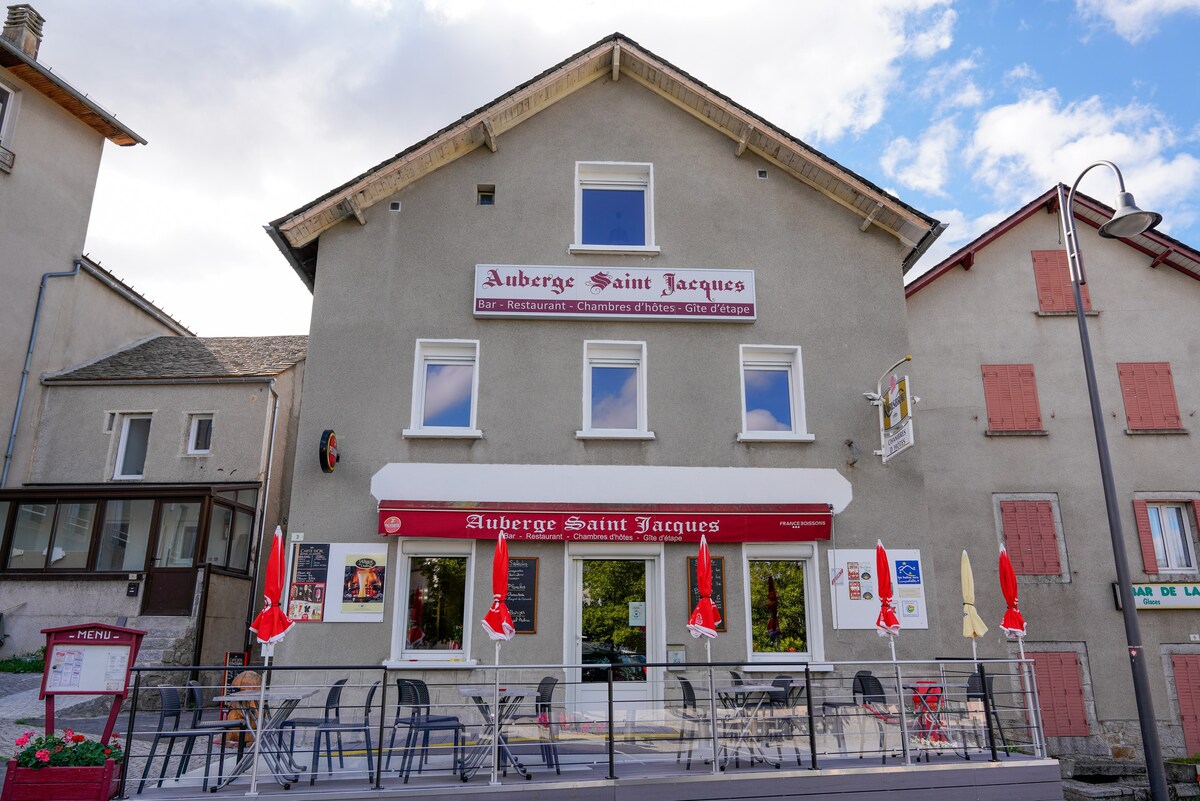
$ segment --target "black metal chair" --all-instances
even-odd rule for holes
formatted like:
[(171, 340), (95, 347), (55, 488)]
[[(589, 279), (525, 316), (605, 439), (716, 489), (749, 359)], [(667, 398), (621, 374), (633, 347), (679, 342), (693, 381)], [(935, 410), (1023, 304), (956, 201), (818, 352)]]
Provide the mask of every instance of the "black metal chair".
[(452, 770), (456, 774), (461, 772), (461, 748), (465, 739), (465, 727), (456, 715), (431, 715), (431, 703), (428, 687), (423, 680), (398, 678), (396, 682), (398, 690), (397, 712), (388, 748), (388, 757), (384, 766), (385, 771), (389, 769), (398, 729), (403, 726), (407, 728), (399, 772), (407, 783), (411, 774), (414, 753), (419, 745), (421, 756), (417, 763), (417, 772), (421, 772), (428, 761), (431, 733), (439, 731), (450, 731), (453, 735)]
[(556, 725), (554, 720), (553, 701), (553, 695), (558, 679), (552, 676), (546, 676), (539, 683), (535, 711), (539, 728), (539, 749), (545, 765), (554, 768), (557, 775), (561, 775), (560, 764), (558, 755)]
[[(296, 733), (297, 728), (317, 728), (327, 724), (341, 724), (340, 714), (341, 696), (349, 679), (340, 679), (331, 686), (326, 696), (323, 717), (291, 718), (284, 722), (280, 731), (281, 742), (284, 731), (290, 733), (288, 751), (294, 754)], [(342, 749), (341, 732), (337, 732), (338, 739), (339, 767), (344, 767), (344, 760), (342, 756)]]
[(680, 713), (683, 723), (680, 727), (676, 758), (677, 765), (682, 758), (684, 741), (687, 740), (687, 757), (686, 768), (690, 770), (696, 735), (698, 730), (708, 723), (708, 718), (697, 710), (697, 698), (695, 690), (690, 681), (682, 675), (677, 675), (682, 691), (682, 704)]
[[(879, 734), (879, 750), (884, 764), (887, 757), (886, 745), (887, 725), (899, 725), (898, 706), (889, 703), (881, 681), (866, 669), (857, 673), (854, 680), (854, 691), (861, 700), (860, 705), (867, 719), (875, 721)], [(860, 759), (865, 755), (860, 751)]]
[[(986, 701), (990, 714), (999, 734), (1002, 745), (1006, 750), (1009, 746), (995, 700), (994, 685), (995, 676), (988, 674), (986, 678)], [(977, 702), (977, 713), (982, 715), (985, 697), (984, 690), (985, 683), (980, 679), (978, 672), (973, 672), (968, 675), (966, 693), (970, 715), (971, 702)], [(982, 723), (985, 727), (989, 724), (985, 718)]]
[(218, 768), (218, 779), (223, 778), (223, 766), (225, 751), (225, 736), (228, 730), (221, 727), (212, 727), (185, 729), (180, 728), (183, 709), (179, 688), (165, 686), (157, 688), (160, 698), (159, 719), (137, 792), (142, 794), (160, 743), (165, 738), (167, 746), (157, 784), (161, 789), (176, 741), (185, 739), (184, 751), (181, 755), (175, 778), (179, 778), (183, 775), (195, 739), (207, 739), (206, 756), (202, 789), (207, 792), (212, 758), (212, 738), (219, 738), (221, 744)]
[[(243, 733), (252, 733), (248, 723), (244, 718), (232, 719), (220, 719), (207, 721), (203, 719), (205, 708), (202, 686), (196, 680), (189, 680), (187, 684), (187, 698), (192, 710), (190, 729), (194, 731), (215, 730), (222, 732), (222, 759), (228, 734), (236, 734), (238, 759), (242, 757), (246, 742)], [(196, 738), (189, 738), (185, 746), (180, 767), (180, 773), (185, 772), (189, 763)]]
[(334, 735), (337, 735), (337, 749), (339, 757), (339, 767), (344, 767), (344, 757), (343, 744), (341, 735), (345, 733), (362, 733), (364, 737), (368, 772), (368, 780), (373, 786), (374, 780), (374, 768), (370, 718), (375, 695), (380, 685), (380, 681), (375, 681), (369, 689), (363, 706), (363, 719), (361, 723), (343, 722), (338, 715), (335, 719), (327, 719), (315, 727), (314, 741), (310, 769), (310, 786), (314, 785), (319, 766), (322, 738), (324, 738), (324, 747), (327, 763), (327, 775), (333, 776), (332, 756)]

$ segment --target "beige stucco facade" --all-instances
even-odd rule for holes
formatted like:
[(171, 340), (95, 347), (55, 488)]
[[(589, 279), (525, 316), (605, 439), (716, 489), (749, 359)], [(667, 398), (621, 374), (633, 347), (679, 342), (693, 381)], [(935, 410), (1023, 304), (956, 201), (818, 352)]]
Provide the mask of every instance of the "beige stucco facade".
[[(1006, 498), (1052, 499), (1060, 517), (1063, 576), (1021, 576), (1021, 607), (1030, 623), (1026, 650), (1078, 653), (1090, 736), (1054, 738), (1051, 751), (1105, 753), (1140, 739), (1124, 631), (1112, 588), (1116, 578), (1075, 314), (1040, 314), (1031, 252), (1063, 249), (1059, 216), (1040, 208), (975, 253), (969, 271), (956, 266), (910, 295), (908, 302), (914, 360), (911, 371), (920, 397), (919, 457), (928, 491), (932, 537), (947, 545), (934, 551), (939, 576), (957, 566), (960, 543), (974, 559), (980, 608), (1004, 608), (995, 577), (996, 550), (1003, 537), (996, 504)], [(1092, 307), (1088, 322), (1127, 555), (1135, 583), (1196, 581), (1196, 571), (1150, 576), (1144, 571), (1133, 504), (1134, 499), (1200, 499), (1200, 455), (1195, 434), (1197, 399), (1200, 395), (1200, 330), (1194, 324), (1200, 281), (1164, 265), (1150, 270), (1152, 258), (1122, 242), (1100, 238), (1093, 227), (1078, 224)], [(1138, 614), (1164, 750), (1179, 753), (1183, 745), (1170, 655), (1200, 652), (1200, 610), (1143, 610)], [(1182, 432), (1128, 433), (1117, 362), (1169, 362), (1183, 423)], [(981, 372), (982, 364), (1033, 364), (1044, 435), (990, 436)], [(995, 657), (1016, 652), (995, 626), (980, 644), (980, 653)], [(953, 592), (940, 595), (943, 616), (955, 611)]]
[[(853, 501), (833, 519), (836, 547), (869, 549), (881, 535), (898, 547), (923, 548), (919, 533), (928, 529), (922, 476), (915, 459), (899, 458), (885, 468), (869, 453), (878, 446), (877, 411), (861, 396), (909, 348), (900, 263), (910, 246), (875, 228), (861, 229), (863, 219), (749, 151), (735, 156), (736, 144), (632, 79), (603, 77), (499, 137), (496, 152), (480, 147), (363, 211), (364, 223), (345, 221), (320, 236), (310, 347), (289, 527), (310, 542), (381, 542), (371, 477), (391, 463), (802, 468), (837, 470), (853, 487)], [(759, 317), (752, 323), (478, 319), (472, 314), (473, 269), (478, 264), (590, 266), (614, 272), (630, 267), (744, 269), (755, 272)], [(653, 164), (654, 226), (661, 253), (653, 257), (572, 254), (575, 164), (581, 160)], [(479, 340), (478, 439), (414, 438), (401, 433), (410, 426), (416, 340), (425, 338)], [(645, 341), (649, 439), (633, 441), (576, 438), (581, 426), (583, 351), (585, 340)], [(741, 442), (739, 348), (742, 343), (800, 346), (810, 442)], [(380, 664), (397, 654), (405, 537), (387, 537), (384, 542), (393, 572), (382, 623), (304, 623), (278, 647), (277, 656), (293, 664), (324, 664), (332, 653), (359, 664)], [(572, 586), (570, 551), (564, 544), (523, 541), (510, 546), (514, 556), (539, 558), (537, 634), (523, 635), (502, 660), (529, 664), (575, 662), (567, 619)], [(657, 565), (661, 592), (649, 611), (664, 629), (648, 660), (665, 662), (664, 643), (682, 644), (688, 660), (703, 660), (704, 645), (688, 637), (685, 559), (695, 555), (695, 543), (663, 545)], [(820, 541), (812, 564), (823, 659), (887, 658), (887, 646), (872, 630), (836, 631), (832, 627), (825, 557), (831, 542)], [(714, 546), (713, 555), (725, 557), (725, 591), (731, 629), (713, 643), (713, 659), (735, 661), (747, 658), (743, 544)], [(477, 624), (490, 604), (491, 541), (474, 544), (465, 659), (491, 662), (492, 648)], [(898, 645), (901, 656), (933, 655), (940, 649), (946, 627), (931, 619), (930, 629), (907, 632)], [(325, 429), (335, 429), (344, 458), (332, 474), (322, 474), (311, 451)], [(495, 205), (477, 205), (478, 186), (495, 186)], [(614, 558), (625, 552), (618, 543), (605, 543)]]

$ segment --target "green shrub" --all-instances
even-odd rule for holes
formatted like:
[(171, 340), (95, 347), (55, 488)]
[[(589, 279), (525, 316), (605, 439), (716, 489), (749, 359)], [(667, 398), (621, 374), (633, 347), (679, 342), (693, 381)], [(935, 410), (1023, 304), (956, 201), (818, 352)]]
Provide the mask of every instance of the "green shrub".
[(43, 670), (45, 654), (44, 646), (36, 652), (8, 657), (0, 660), (0, 673), (41, 673)]

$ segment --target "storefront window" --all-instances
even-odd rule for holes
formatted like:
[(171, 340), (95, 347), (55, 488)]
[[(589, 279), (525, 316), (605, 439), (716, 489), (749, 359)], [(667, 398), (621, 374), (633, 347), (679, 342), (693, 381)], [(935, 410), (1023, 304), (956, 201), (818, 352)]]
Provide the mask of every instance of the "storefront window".
[(8, 569), (44, 569), (52, 530), (55, 507), (54, 503), (27, 503), (19, 505), (17, 509), (10, 553), (7, 565)]
[(168, 501), (162, 503), (156, 555), (156, 566), (160, 568), (182, 568), (191, 567), (194, 562), (200, 515), (201, 504), (197, 502)]
[(150, 499), (133, 500), (110, 500), (106, 503), (95, 570), (120, 572), (139, 571), (144, 569), (153, 511), (155, 502)]
[(97, 504), (93, 502), (59, 504), (52, 549), (50, 555), (48, 567), (55, 569), (70, 569), (81, 570), (87, 567)]
[(810, 544), (761, 543), (745, 545), (748, 637), (751, 660), (764, 662), (785, 661), (813, 661), (823, 658), (818, 594), (813, 584), (816, 574), (815, 548)]
[(228, 567), (231, 569), (245, 572), (248, 568), (250, 549), (253, 531), (253, 516), (240, 511), (235, 513), (230, 554)]
[(410, 651), (462, 651), (466, 609), (467, 556), (439, 556), (435, 557), (410, 557), (409, 563), (407, 625), (405, 635), (404, 649)]
[(205, 563), (222, 567), (226, 565), (229, 546), (229, 542), (234, 513), (232, 509), (221, 506), (214, 505), (211, 514)]

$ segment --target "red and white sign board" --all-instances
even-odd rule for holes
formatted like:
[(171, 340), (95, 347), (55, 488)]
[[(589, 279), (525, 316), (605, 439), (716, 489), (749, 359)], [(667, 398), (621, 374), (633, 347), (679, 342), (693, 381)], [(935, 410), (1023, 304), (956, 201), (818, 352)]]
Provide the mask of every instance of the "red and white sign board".
[(756, 318), (754, 271), (717, 269), (665, 269), (479, 264), (475, 269), (473, 310), (476, 317), (509, 317), (744, 322), (753, 322)]
[(494, 540), (501, 531), (511, 540), (595, 542), (698, 542), (703, 533), (710, 543), (808, 541), (830, 539), (832, 514), (828, 505), (814, 504), (732, 506), (670, 505), (613, 507), (598, 505), (526, 504), (518, 506), (496, 503), (463, 504), (432, 501), (384, 500), (379, 505), (379, 534), (401, 536), (459, 538)]

